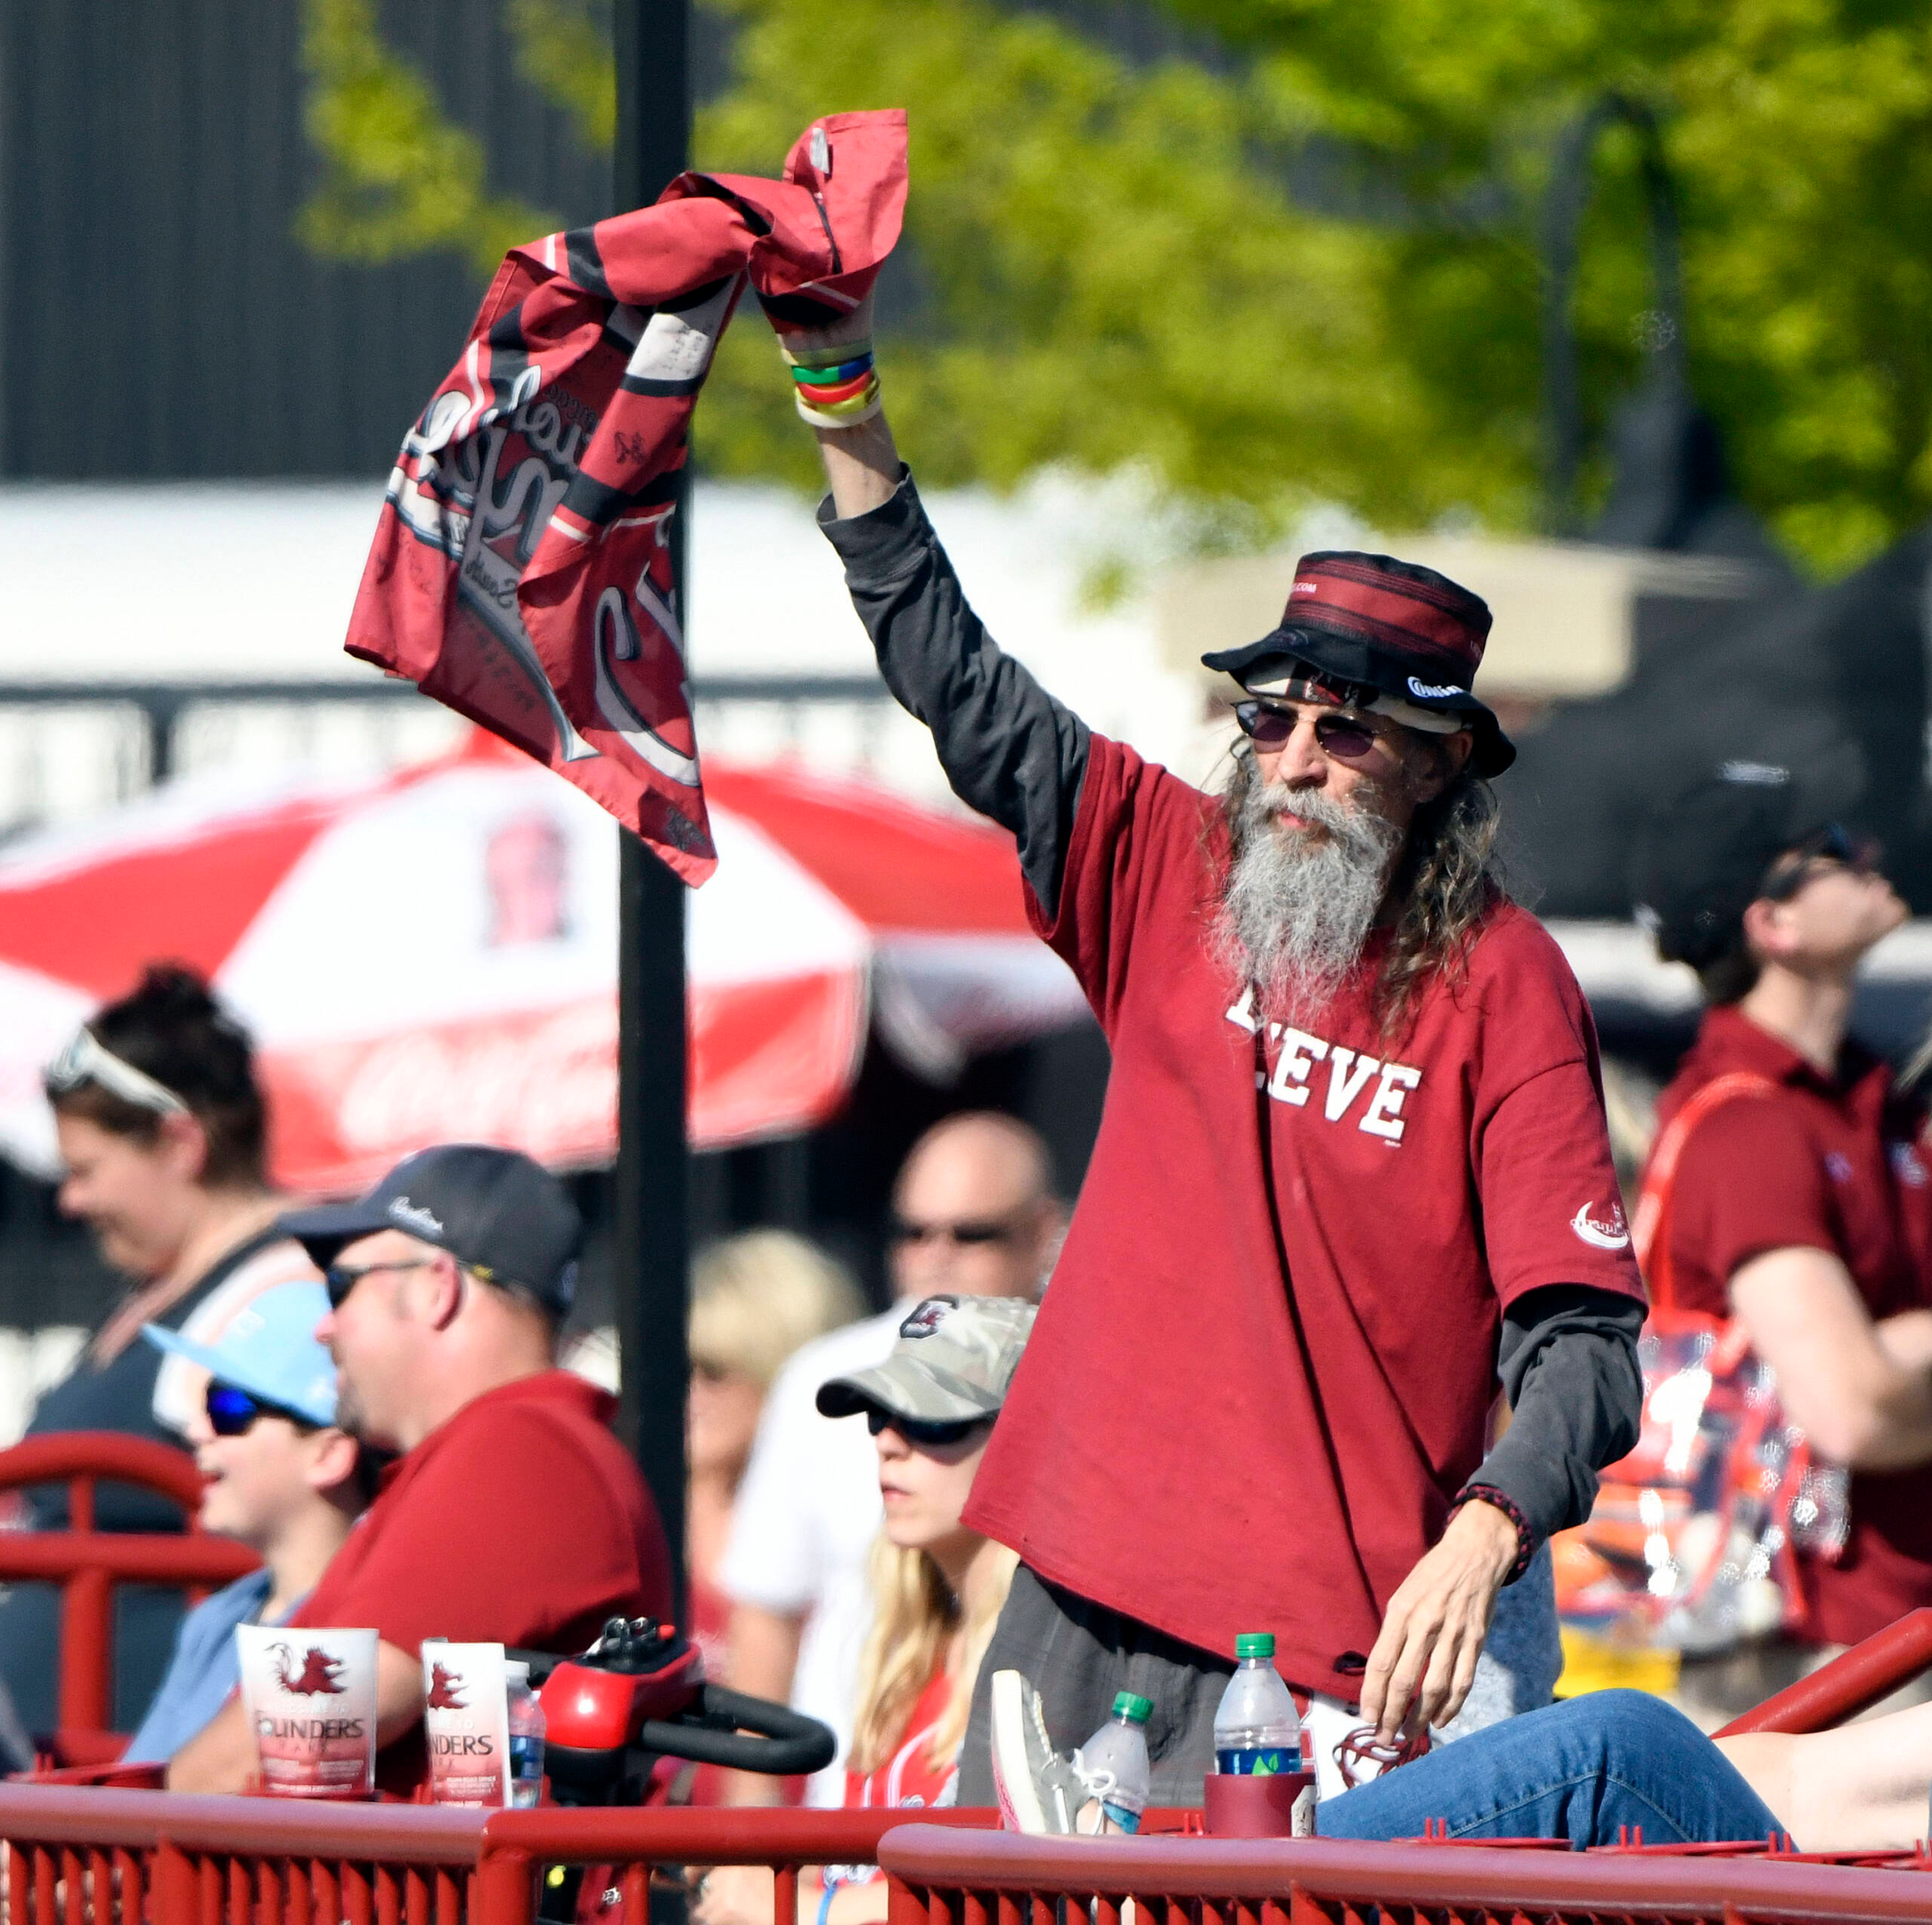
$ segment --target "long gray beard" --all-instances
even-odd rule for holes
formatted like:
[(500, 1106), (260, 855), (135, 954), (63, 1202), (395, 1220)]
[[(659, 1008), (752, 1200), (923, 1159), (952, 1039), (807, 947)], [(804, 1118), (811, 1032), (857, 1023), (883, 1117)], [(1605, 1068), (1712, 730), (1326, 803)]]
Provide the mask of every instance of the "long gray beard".
[[(1360, 956), (1385, 897), (1388, 874), (1402, 840), (1401, 831), (1371, 808), (1347, 807), (1319, 791), (1262, 784), (1249, 766), (1245, 781), (1239, 771), (1229, 790), (1232, 856), (1223, 894), (1217, 938), (1223, 961), (1257, 990), (1264, 1007), (1279, 1016), (1306, 1016), (1324, 1008)], [(1283, 808), (1326, 828), (1329, 835), (1314, 844), (1275, 830), (1274, 816)]]

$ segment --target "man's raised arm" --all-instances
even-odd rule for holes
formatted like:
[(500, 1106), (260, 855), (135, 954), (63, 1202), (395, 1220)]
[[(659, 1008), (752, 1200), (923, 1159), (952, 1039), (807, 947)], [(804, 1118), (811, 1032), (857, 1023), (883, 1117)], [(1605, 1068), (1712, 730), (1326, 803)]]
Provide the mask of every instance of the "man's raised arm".
[[(815, 424), (831, 490), (819, 522), (842, 559), (855, 608), (872, 639), (885, 680), (900, 704), (929, 728), (950, 785), (965, 803), (1006, 827), (1016, 838), (1022, 872), (1047, 917), (1053, 916), (1091, 739), (1085, 725), (993, 643), (971, 609), (927, 519), (881, 410), (835, 429)], [(787, 337), (792, 348), (871, 352), (871, 298), (848, 321), (823, 332)]]

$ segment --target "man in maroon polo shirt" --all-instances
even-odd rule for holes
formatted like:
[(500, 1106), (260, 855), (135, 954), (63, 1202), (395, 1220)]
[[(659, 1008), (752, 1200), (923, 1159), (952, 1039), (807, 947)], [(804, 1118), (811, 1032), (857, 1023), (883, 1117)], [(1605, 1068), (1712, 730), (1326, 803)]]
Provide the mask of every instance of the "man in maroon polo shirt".
[[(373, 1503), (291, 1623), (378, 1629), (379, 1782), (403, 1792), (422, 1780), (421, 1644), (432, 1635), (567, 1653), (585, 1649), (612, 1614), (667, 1616), (671, 1607), (669, 1559), (659, 1520), (638, 1470), (608, 1428), (615, 1400), (554, 1364), (556, 1336), (574, 1298), (582, 1222), (562, 1186), (528, 1157), (488, 1145), (446, 1145), (408, 1157), (357, 1202), (301, 1212), (282, 1220), (325, 1274), (331, 1309), (317, 1330), (339, 1366), (339, 1421), (378, 1448), (398, 1452)], [(233, 1700), (169, 1765), (171, 1788), (235, 1790), (255, 1767), (254, 1749), (239, 1703)]]
[[(1587, 1515), (1598, 1469), (1633, 1442), (1639, 1397), (1633, 1344), (1643, 1306), (1609, 1153), (1592, 1020), (1560, 951), (1494, 881), (1490, 787), (1514, 753), (1470, 685), (1490, 622), (1481, 601), (1431, 570), (1364, 553), (1305, 557), (1275, 631), (1209, 662), (1241, 684), (1240, 738), (1224, 793), (1205, 794), (1089, 729), (994, 645), (965, 602), (870, 390), (842, 419), (811, 407), (831, 489), (821, 516), (895, 695), (929, 726), (955, 792), (1015, 832), (1035, 926), (1077, 972), (1114, 1051), (1102, 1126), (1074, 1220), (966, 1521), (1019, 1551), (1022, 1563), (985, 1660), (962, 1761), (962, 1802), (988, 1799), (992, 1675), (1010, 1667), (1036, 1680), (1051, 1743), (1064, 1749), (1098, 1728), (1119, 1689), (1148, 1696), (1155, 1802), (1198, 1802), (1216, 1703), (1240, 1633), (1273, 1632), (1281, 1673), (1354, 1724), (1354, 1702), (1381, 1733), (1453, 1716), (1469, 1689), (1498, 1591), (1551, 1532)], [(798, 367), (870, 365), (866, 308), (811, 337), (788, 337)], [(1517, 1412), (1509, 1435), (1485, 1454), (1499, 1370)]]
[(1837, 1563), (1800, 1560), (1806, 1618), (1802, 1635), (1685, 1665), (1681, 1692), (1687, 1709), (1707, 1723), (1723, 1722), (1906, 1611), (1932, 1602), (1932, 1209), (1921, 1105), (1895, 1090), (1887, 1066), (1846, 1036), (1855, 971), (1871, 947), (1908, 913), (1863, 843), (1830, 822), (1782, 768), (1739, 763), (1664, 810), (1639, 860), (1637, 883), (1664, 956), (1698, 968), (1709, 1005), (1696, 1043), (1659, 1102), (1657, 1146), (1647, 1181), (1662, 1208), (1646, 1263), (1658, 1299), (1742, 1321), (1759, 1356), (1774, 1369), (1786, 1408), (1822, 1458), (1851, 1467), (1851, 1540)]

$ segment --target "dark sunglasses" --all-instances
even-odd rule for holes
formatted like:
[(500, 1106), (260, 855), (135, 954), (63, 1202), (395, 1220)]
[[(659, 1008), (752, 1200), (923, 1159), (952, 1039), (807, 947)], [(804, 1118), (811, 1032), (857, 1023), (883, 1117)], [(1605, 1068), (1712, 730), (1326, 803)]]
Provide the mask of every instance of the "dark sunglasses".
[(925, 1421), (905, 1417), (873, 1407), (867, 1411), (868, 1429), (872, 1437), (880, 1436), (888, 1426), (898, 1432), (908, 1443), (920, 1447), (946, 1447), (962, 1442), (992, 1419), (988, 1416), (949, 1421)]
[(929, 1241), (946, 1241), (963, 1246), (984, 1246), (1011, 1240), (1019, 1227), (1016, 1222), (990, 1220), (921, 1224), (900, 1218), (895, 1219), (891, 1233), (895, 1242), (916, 1245)]
[[(1346, 763), (1366, 759), (1373, 751), (1380, 733), (1359, 719), (1342, 713), (1326, 712), (1317, 716), (1313, 723), (1316, 740), (1325, 754)], [(1286, 747), (1300, 720), (1293, 712), (1257, 700), (1244, 700), (1233, 706), (1237, 724), (1262, 752), (1273, 753)]]
[(310, 1420), (293, 1411), (221, 1380), (210, 1380), (206, 1392), (205, 1407), (209, 1426), (217, 1437), (231, 1438), (246, 1434), (260, 1416), (282, 1417), (307, 1432), (316, 1428)]
[(369, 1274), (384, 1272), (399, 1272), (428, 1267), (433, 1259), (418, 1259), (381, 1261), (354, 1267), (339, 1265), (331, 1266), (324, 1273), (325, 1290), (332, 1310), (340, 1309), (358, 1283)]
[(1857, 872), (1869, 872), (1876, 867), (1881, 850), (1873, 839), (1854, 835), (1839, 823), (1826, 823), (1779, 856), (1767, 871), (1758, 892), (1760, 898), (1775, 902), (1789, 901), (1815, 873), (1814, 865), (1821, 862), (1835, 863)]

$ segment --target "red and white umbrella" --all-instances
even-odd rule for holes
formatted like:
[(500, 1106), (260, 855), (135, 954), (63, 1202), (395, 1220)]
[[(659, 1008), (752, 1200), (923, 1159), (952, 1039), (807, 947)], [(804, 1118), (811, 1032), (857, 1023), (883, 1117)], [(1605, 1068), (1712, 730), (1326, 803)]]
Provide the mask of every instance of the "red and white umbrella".
[[(618, 833), (596, 803), (548, 771), (479, 733), (457, 756), (359, 784), (299, 777), (185, 782), (83, 829), (45, 832), (0, 853), (0, 1149), (30, 1167), (51, 1168), (53, 1145), (38, 1069), (94, 1006), (130, 987), (146, 961), (178, 959), (204, 972), (254, 1032), (273, 1105), (273, 1171), (288, 1188), (326, 1194), (361, 1188), (408, 1150), (438, 1140), (493, 1140), (563, 1165), (606, 1161), (615, 1148)], [(1027, 931), (1012, 844), (996, 829), (921, 808), (874, 786), (807, 774), (803, 768), (706, 767), (720, 868), (688, 901), (692, 1140), (708, 1149), (798, 1131), (827, 1118), (850, 1087), (870, 1026), (928, 1074), (945, 1075), (973, 1050), (1014, 1042), (1076, 1020), (1084, 1005), (1068, 971)]]

